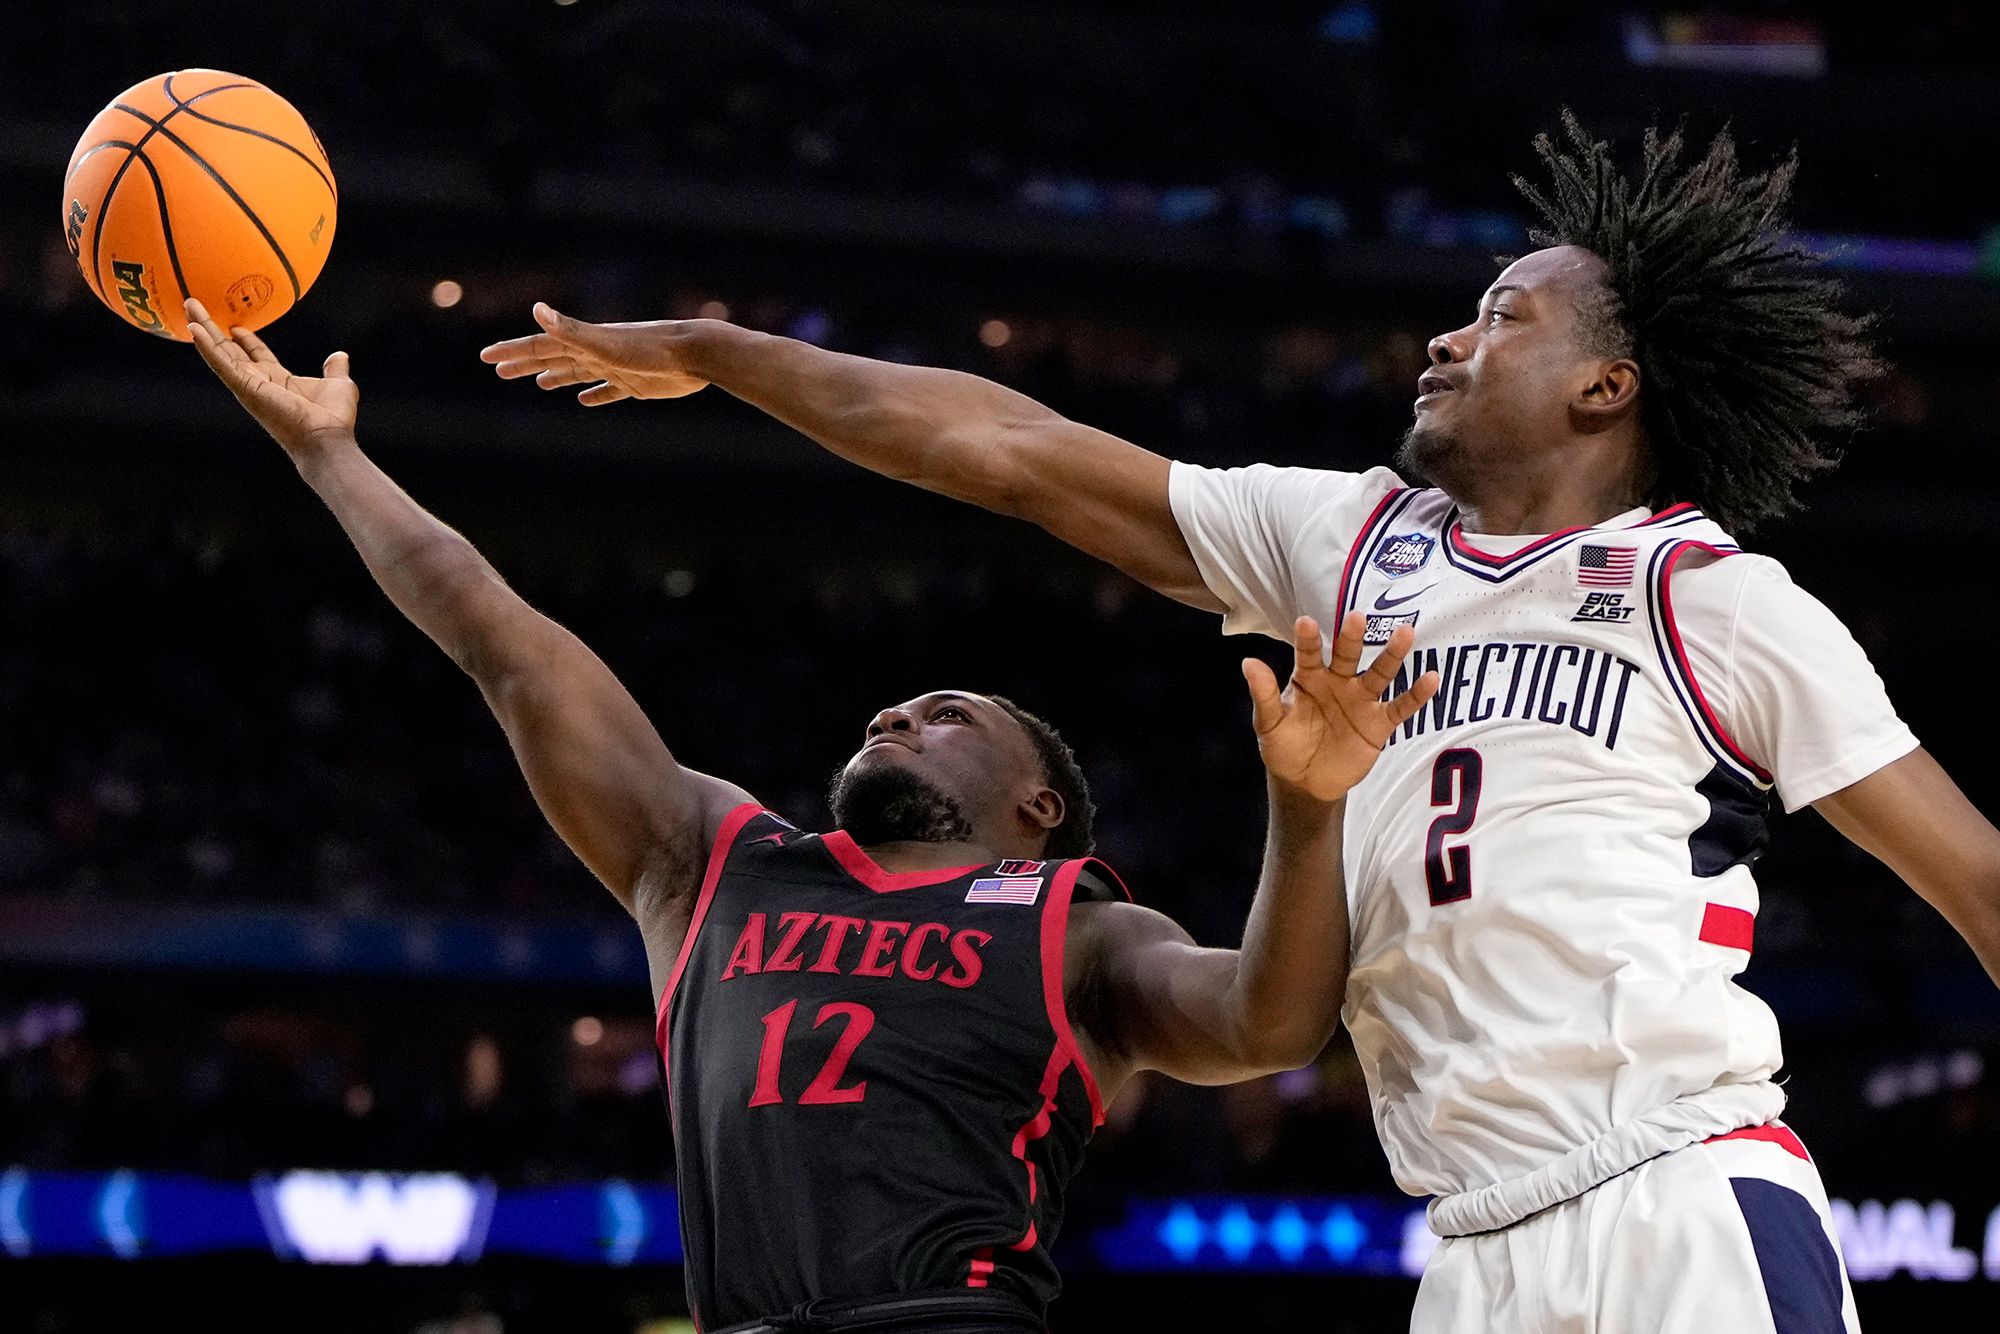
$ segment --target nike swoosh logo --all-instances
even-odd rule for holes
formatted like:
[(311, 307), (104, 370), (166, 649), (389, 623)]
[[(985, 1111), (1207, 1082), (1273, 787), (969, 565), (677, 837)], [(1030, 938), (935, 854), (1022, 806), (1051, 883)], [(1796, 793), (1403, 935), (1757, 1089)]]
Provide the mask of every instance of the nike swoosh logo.
[(1388, 610), (1403, 605), (1420, 597), (1437, 585), (1433, 583), (1418, 591), (1400, 598), (1391, 598), (1386, 592), (1377, 598), (1374, 605), (1376, 610)]

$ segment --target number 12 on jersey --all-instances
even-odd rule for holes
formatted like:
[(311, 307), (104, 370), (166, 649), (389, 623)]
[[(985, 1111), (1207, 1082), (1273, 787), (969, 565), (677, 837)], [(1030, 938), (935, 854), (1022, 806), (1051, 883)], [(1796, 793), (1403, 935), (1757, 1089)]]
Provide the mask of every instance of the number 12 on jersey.
[(1467, 834), (1476, 819), (1483, 780), (1483, 759), (1477, 750), (1456, 748), (1443, 751), (1434, 762), (1431, 783), (1431, 807), (1445, 809), (1431, 821), (1426, 838), (1425, 873), (1431, 905), (1439, 906), (1468, 899), (1473, 893), (1471, 848), (1463, 843), (1447, 846), (1446, 840)]
[[(875, 1015), (871, 1007), (851, 1002), (830, 1002), (821, 1006), (812, 1024), (815, 1030), (832, 1020), (844, 1021), (844, 1026), (820, 1071), (797, 1100), (799, 1106), (864, 1102), (867, 1085), (865, 1078), (845, 1087), (840, 1083), (854, 1054), (875, 1024)], [(756, 1084), (747, 1106), (752, 1108), (783, 1103), (779, 1079), (784, 1046), (799, 1002), (793, 999), (762, 1017), (764, 1034), (760, 1047)]]

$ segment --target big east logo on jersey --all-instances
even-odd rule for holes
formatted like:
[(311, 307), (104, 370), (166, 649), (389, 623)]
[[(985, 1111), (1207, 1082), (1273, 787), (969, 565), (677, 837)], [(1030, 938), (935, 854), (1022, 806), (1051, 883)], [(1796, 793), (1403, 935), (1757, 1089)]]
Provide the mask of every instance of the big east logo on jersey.
[(1370, 561), (1375, 568), (1390, 578), (1399, 578), (1420, 569), (1428, 562), (1437, 540), (1427, 535), (1413, 533), (1388, 537)]

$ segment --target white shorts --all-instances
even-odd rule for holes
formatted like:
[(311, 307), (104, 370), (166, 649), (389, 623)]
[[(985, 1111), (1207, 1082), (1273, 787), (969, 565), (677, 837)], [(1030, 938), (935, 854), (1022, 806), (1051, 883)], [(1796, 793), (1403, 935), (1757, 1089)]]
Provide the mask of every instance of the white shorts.
[(1794, 1133), (1775, 1121), (1661, 1155), (1581, 1195), (1499, 1231), (1443, 1239), (1426, 1266), (1412, 1317), (1411, 1334), (1858, 1334), (1859, 1325), (1819, 1174)]

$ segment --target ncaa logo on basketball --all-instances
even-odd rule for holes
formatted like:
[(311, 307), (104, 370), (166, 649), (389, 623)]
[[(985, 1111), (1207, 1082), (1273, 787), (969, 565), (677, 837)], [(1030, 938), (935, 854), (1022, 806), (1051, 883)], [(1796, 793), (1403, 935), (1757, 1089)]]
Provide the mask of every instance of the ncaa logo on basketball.
[(1391, 578), (1398, 578), (1421, 569), (1428, 561), (1436, 544), (1433, 537), (1413, 533), (1387, 538), (1370, 561), (1374, 568)]
[(145, 266), (140, 263), (114, 260), (111, 267), (117, 284), (118, 293), (130, 321), (147, 331), (168, 337), (163, 322), (152, 306), (150, 293), (147, 288)]

